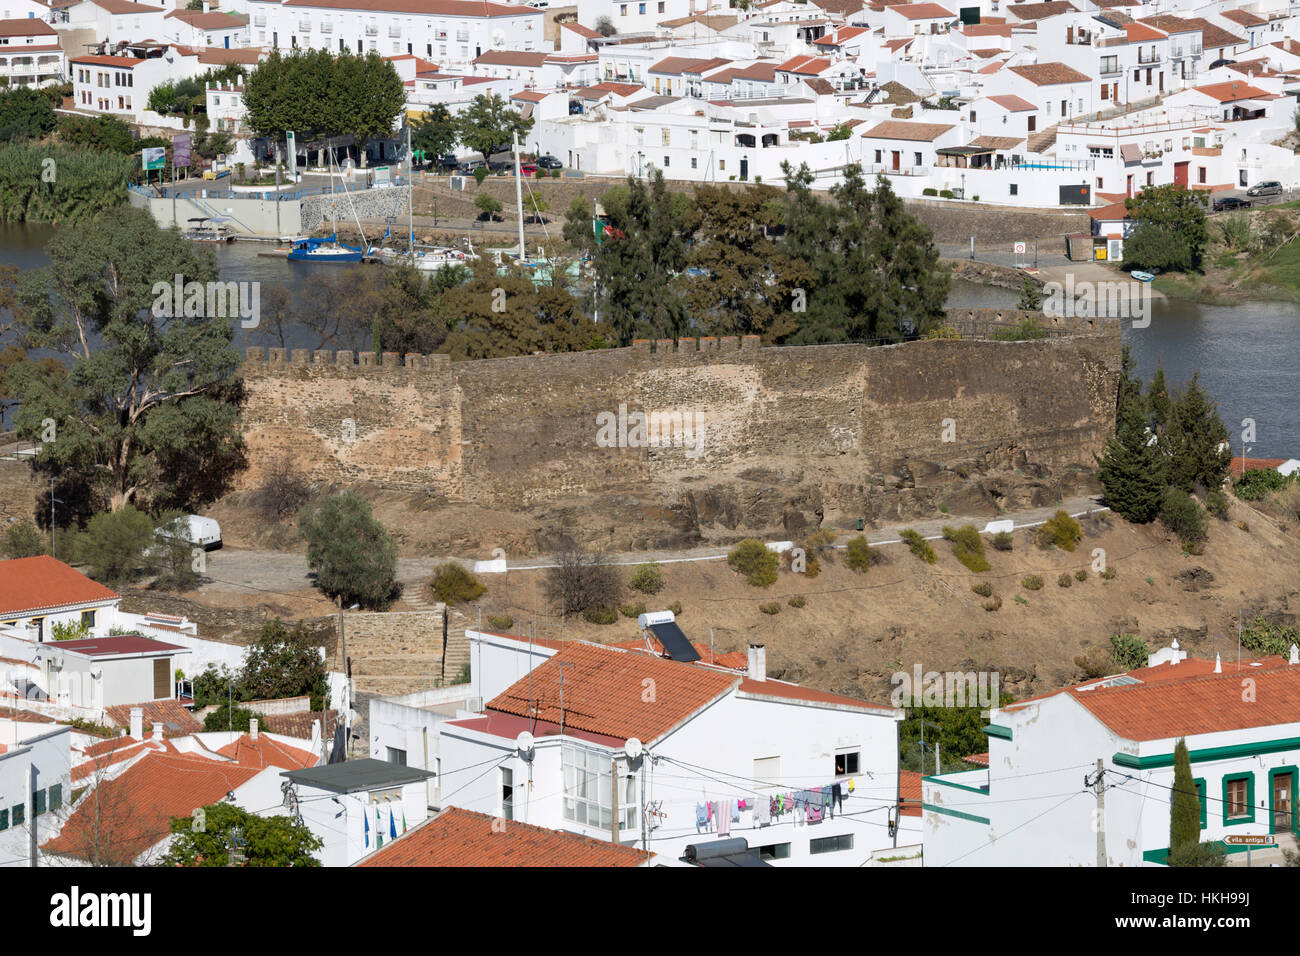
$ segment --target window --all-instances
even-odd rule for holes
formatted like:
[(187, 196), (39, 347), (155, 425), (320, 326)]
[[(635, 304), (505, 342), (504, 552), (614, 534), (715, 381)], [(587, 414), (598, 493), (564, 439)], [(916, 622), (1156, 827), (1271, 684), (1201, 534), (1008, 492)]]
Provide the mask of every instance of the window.
[(12, 822), (13, 827), (21, 825), (25, 822), (25, 808), (23, 804), (16, 804), (11, 808)]
[(850, 751), (852, 752), (837, 753), (835, 757), (835, 767), (834, 772), (836, 776), (847, 775), (855, 775), (860, 773), (860, 751)]
[(1254, 776), (1250, 773), (1225, 776), (1223, 780), (1223, 824), (1250, 822), (1254, 821)]
[(643, 15), (646, 13), (646, 3), (638, 3), (638, 14)]
[(513, 821), (513, 771), (509, 768), (501, 768), (501, 801), (500, 814), (503, 819), (509, 821)]
[(668, 168), (670, 164), (670, 157), (665, 154), (663, 162), (663, 168)]
[(1118, 56), (1102, 56), (1100, 63), (1100, 72), (1102, 75), (1111, 74), (1119, 72), (1118, 63)]
[(1018, 184), (1013, 183), (1009, 185), (1009, 196), (1018, 196)]
[(661, 0), (657, 5), (657, 12), (661, 14), (665, 13), (665, 8), (666, 4)]
[(809, 844), (809, 853), (815, 855), (853, 849), (854, 841), (853, 833), (840, 836), (812, 839)]
[(0, 811), (0, 832), (7, 830), (9, 826), (9, 809), (4, 809)]
[(922, 152), (914, 152), (914, 165), (918, 167), (922, 165)]
[(691, 169), (697, 169), (697, 157), (691, 157)]
[(756, 847), (750, 849), (751, 854), (763, 860), (789, 859), (791, 854), (791, 844), (787, 842)]
[(720, 158), (719, 163), (719, 171), (725, 171), (725, 160)]
[(33, 793), (34, 811), (34, 816), (40, 816), (46, 812), (47, 794), (45, 790), (38, 790)]
[(671, 146), (671, 128), (663, 128), (661, 131), (661, 146)]
[(388, 747), (386, 749), (386, 761), (400, 766), (406, 766), (407, 762), (406, 750)]
[(1195, 778), (1194, 783), (1196, 788), (1197, 796), (1200, 808), (1200, 817), (1202, 829), (1207, 826), (1207, 816), (1206, 781), (1202, 778)]
[(620, 16), (627, 16), (627, 4), (620, 4)]
[[(611, 827), (612, 767), (613, 754), (591, 750), (566, 743), (562, 751), (562, 764), (564, 779), (564, 813), (565, 819), (581, 824), (607, 830)], [(635, 777), (621, 776), (619, 797), (620, 827), (629, 830), (633, 828), (637, 814), (635, 802)]]
[(882, 161), (882, 150), (878, 149), (874, 151), (874, 162), (879, 165)]

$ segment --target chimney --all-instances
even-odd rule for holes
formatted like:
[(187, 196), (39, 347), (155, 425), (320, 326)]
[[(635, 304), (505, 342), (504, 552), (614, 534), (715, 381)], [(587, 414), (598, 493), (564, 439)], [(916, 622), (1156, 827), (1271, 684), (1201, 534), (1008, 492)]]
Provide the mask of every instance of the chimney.
[(249, 735), (252, 741), (258, 741), (259, 723), (257, 718), (252, 718), (249, 723), (250, 725)]
[(156, 722), (152, 724), (152, 737), (154, 741), (162, 743), (163, 738), (163, 724)]
[(1216, 658), (1214, 672), (1216, 674), (1221, 674), (1222, 672), (1221, 658), (1220, 654), (1216, 652)]
[(748, 648), (748, 678), (759, 681), (766, 681), (766, 669), (765, 664), (766, 658), (765, 645), (751, 643)]
[(1300, 664), (1300, 647), (1293, 643), (1291, 646), (1288, 664), (1293, 665)]
[(204, 0), (202, 6), (202, 10), (205, 14), (210, 12), (210, 4), (208, 0)]
[(130, 711), (130, 736), (137, 740), (143, 740), (143, 709), (140, 707), (132, 707)]

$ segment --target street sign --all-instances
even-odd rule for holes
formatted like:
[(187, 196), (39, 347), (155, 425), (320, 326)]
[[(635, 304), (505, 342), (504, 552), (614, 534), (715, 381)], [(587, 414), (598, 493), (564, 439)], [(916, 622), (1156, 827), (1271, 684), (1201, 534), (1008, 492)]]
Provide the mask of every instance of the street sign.
[(1275, 847), (1277, 844), (1273, 837), (1265, 835), (1254, 836), (1252, 835), (1233, 835), (1224, 837), (1222, 842), (1229, 845), (1268, 847)]
[(173, 167), (187, 167), (191, 165), (191, 152), (192, 142), (190, 134), (177, 134), (173, 139)]
[(1014, 253), (1019, 256), (1023, 256), (1027, 250), (1027, 246), (1025, 242), (1016, 242), (1014, 245)]
[(160, 170), (165, 167), (166, 151), (165, 147), (147, 147), (142, 150), (142, 158), (143, 168), (145, 171), (154, 170)]

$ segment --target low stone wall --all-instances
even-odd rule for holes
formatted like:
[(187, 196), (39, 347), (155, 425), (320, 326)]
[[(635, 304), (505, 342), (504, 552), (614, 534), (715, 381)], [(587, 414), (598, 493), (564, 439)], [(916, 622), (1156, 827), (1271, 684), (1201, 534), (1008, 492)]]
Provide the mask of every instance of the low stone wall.
[(362, 220), (385, 220), (391, 217), (405, 217), (410, 201), (410, 188), (405, 186), (390, 186), (363, 190), (349, 189), (348, 193), (339, 192), (308, 197), (301, 200), (300, 231), (305, 234), (311, 234), (328, 225), (331, 215), (338, 224), (352, 224), (358, 217)]

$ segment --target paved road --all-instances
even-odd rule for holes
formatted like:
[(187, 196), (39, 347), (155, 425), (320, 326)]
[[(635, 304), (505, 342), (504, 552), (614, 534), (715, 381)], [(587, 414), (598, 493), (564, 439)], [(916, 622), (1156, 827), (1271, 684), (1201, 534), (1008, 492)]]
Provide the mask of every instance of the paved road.
[[(303, 554), (249, 549), (226, 548), (208, 554), (206, 576), (211, 581), (200, 589), (205, 592), (290, 593), (301, 591), (314, 585)], [(971, 523), (982, 530), (990, 520), (1012, 520), (1017, 529), (1039, 525), (1062, 507), (1075, 517), (1091, 512), (1109, 510), (1099, 505), (1097, 496), (1071, 498), (1057, 505), (1005, 514), (996, 519), (954, 515), (931, 520), (900, 523), (864, 533), (872, 545), (900, 544), (899, 531), (914, 528), (929, 540), (940, 539), (942, 526)], [(607, 563), (618, 566), (629, 566), (651, 561), (662, 563), (723, 560), (730, 547), (703, 547), (689, 550), (615, 553), (607, 557)], [(473, 559), (450, 556), (399, 559), (398, 580), (409, 587), (428, 579), (436, 565), (448, 560), (454, 560), (472, 569), (479, 564), (479, 574), (488, 570)], [(555, 566), (548, 556), (507, 560), (510, 570), (537, 570)]]

